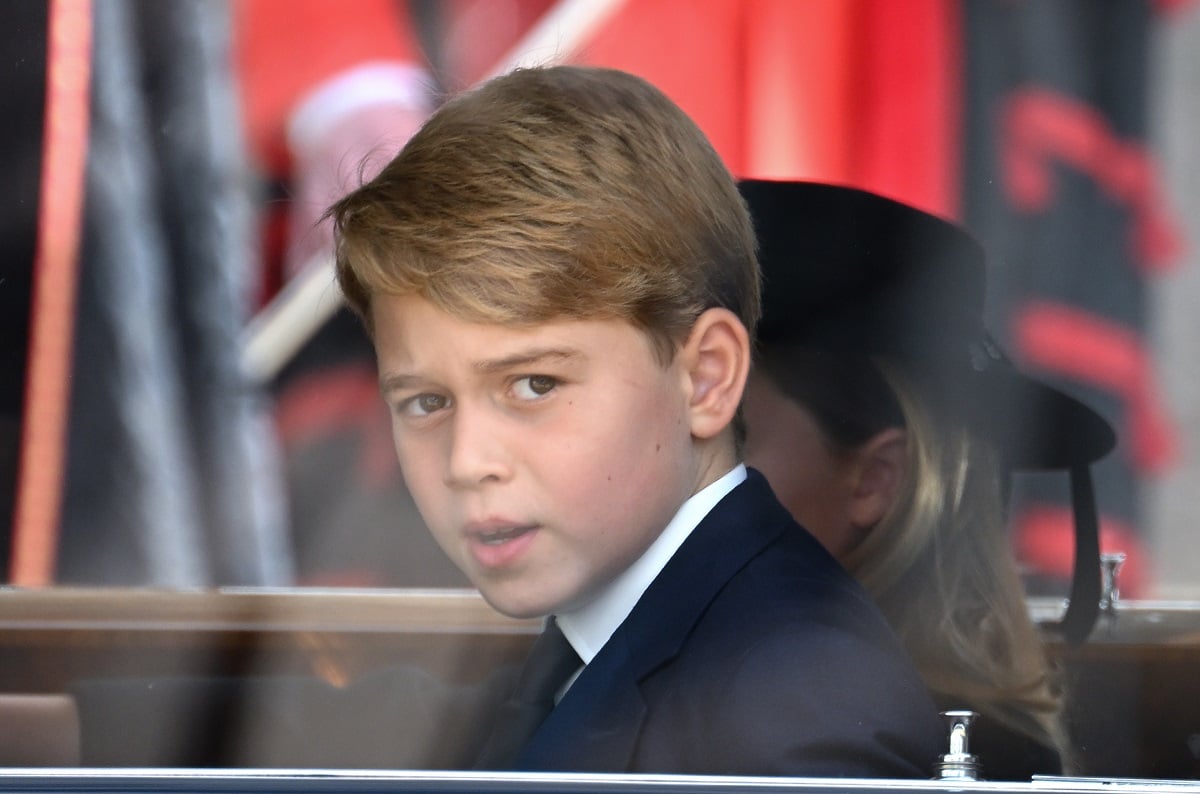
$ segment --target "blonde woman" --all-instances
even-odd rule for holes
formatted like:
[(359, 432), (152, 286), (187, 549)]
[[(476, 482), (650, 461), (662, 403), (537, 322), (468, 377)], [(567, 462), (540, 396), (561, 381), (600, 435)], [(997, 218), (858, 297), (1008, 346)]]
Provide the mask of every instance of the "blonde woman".
[(1061, 716), (1061, 696), (1037, 630), (1028, 616), (1005, 525), (1007, 472), (1011, 466), (1064, 467), (1100, 458), (1113, 444), (1112, 430), (1097, 414), (1065, 395), (1021, 375), (991, 343), (982, 326), (983, 254), (975, 242), (959, 227), (904, 205), (859, 190), (812, 183), (744, 182), (741, 187), (755, 220), (764, 274), (764, 311), (758, 360), (744, 406), (748, 429), (746, 462), (763, 472), (788, 510), (866, 587), (885, 613), (942, 708), (969, 708), (981, 713), (971, 741), (988, 779), (1015, 779), (1062, 772), (1070, 754)]

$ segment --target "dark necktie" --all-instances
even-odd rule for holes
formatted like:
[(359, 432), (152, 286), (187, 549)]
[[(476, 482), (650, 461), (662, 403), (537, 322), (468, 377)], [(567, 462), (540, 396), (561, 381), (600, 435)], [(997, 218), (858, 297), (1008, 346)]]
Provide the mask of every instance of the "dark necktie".
[(555, 619), (551, 618), (543, 632), (535, 642), (526, 661), (512, 695), (501, 707), (495, 724), (475, 766), (479, 769), (502, 769), (507, 767), (553, 709), (555, 695), (583, 662), (563, 634)]

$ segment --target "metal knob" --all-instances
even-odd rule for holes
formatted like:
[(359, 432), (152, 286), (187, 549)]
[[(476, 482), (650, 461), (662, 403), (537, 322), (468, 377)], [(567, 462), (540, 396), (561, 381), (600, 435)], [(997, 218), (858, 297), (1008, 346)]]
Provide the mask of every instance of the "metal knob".
[(935, 780), (978, 780), (980, 767), (979, 758), (969, 752), (969, 730), (972, 723), (977, 718), (977, 713), (969, 710), (951, 710), (940, 713), (947, 721), (949, 745), (949, 752), (940, 756), (935, 764)]
[(1100, 555), (1102, 582), (1100, 605), (1101, 610), (1106, 613), (1115, 613), (1116, 605), (1120, 598), (1118, 582), (1119, 571), (1126, 558), (1126, 554), (1122, 552), (1104, 554)]

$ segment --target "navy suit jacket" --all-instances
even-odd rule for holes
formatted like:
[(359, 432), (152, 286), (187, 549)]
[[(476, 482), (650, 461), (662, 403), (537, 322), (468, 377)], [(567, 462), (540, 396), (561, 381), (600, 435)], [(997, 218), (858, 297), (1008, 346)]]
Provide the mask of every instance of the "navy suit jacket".
[(582, 673), (516, 759), (513, 768), (521, 770), (929, 778), (937, 755), (946, 751), (945, 733), (929, 695), (887, 624), (867, 595), (810, 534), (794, 522), (761, 475), (751, 469), (747, 481), (735, 488), (703, 519), (638, 602), (633, 611)]

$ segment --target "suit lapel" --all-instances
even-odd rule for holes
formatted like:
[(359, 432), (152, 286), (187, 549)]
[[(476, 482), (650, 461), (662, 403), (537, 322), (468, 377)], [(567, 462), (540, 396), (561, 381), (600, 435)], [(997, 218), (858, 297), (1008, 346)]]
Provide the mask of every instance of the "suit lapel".
[(711, 601), (730, 578), (792, 524), (789, 514), (774, 498), (762, 476), (751, 469), (747, 481), (735, 488), (703, 519), (643, 595), (638, 604), (572, 686), (517, 759), (517, 769), (621, 771), (629, 768), (647, 707), (639, 686), (645, 677), (674, 658)]
[(715, 596), (737, 572), (793, 524), (790, 515), (775, 498), (765, 480), (757, 471), (749, 470), (747, 480), (732, 491), (704, 518), (651, 585), (614, 636), (624, 635), (639, 679), (676, 655)]
[(517, 760), (516, 768), (554, 771), (625, 771), (629, 764), (646, 708), (627, 646), (615, 636), (584, 670), (527, 745)]

